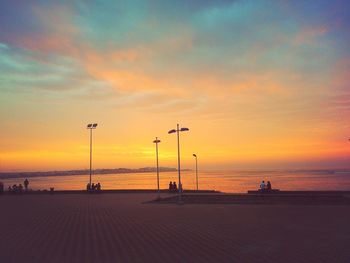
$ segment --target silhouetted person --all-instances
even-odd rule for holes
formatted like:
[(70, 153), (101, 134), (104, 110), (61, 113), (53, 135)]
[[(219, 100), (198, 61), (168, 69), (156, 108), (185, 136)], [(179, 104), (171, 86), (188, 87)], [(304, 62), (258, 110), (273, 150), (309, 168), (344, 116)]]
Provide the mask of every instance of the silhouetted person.
[(173, 184), (170, 180), (169, 185), (169, 191), (171, 192), (173, 189)]
[(263, 180), (260, 185), (260, 190), (263, 191), (265, 190), (265, 183)]
[(23, 188), (22, 184), (19, 184), (18, 189), (21, 194), (23, 190)]
[(173, 191), (176, 192), (177, 190), (177, 186), (175, 181), (173, 184)]
[(0, 193), (1, 195), (4, 191), (4, 185), (1, 181), (0, 183)]
[(86, 187), (86, 190), (89, 191), (90, 191), (91, 187), (90, 183), (88, 183)]
[(97, 191), (101, 191), (101, 184), (98, 182), (96, 186)]
[(92, 183), (91, 188), (92, 191), (96, 190), (95, 189), (95, 185), (96, 184)]
[(25, 179), (24, 184), (25, 190), (28, 191), (28, 187), (29, 183), (28, 179)]
[(266, 187), (267, 191), (271, 191), (272, 187), (270, 181), (268, 181)]

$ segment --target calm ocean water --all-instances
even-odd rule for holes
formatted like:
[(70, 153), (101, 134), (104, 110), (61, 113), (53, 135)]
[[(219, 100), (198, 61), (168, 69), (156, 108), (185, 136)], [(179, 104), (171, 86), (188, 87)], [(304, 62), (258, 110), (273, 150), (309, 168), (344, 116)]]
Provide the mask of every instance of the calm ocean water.
[[(283, 190), (350, 190), (350, 170), (346, 171), (318, 170), (319, 171), (275, 171), (199, 171), (199, 189), (204, 190), (217, 190), (225, 192), (245, 192), (249, 190), (257, 189), (262, 180), (271, 181), (273, 188), (277, 188)], [(128, 174), (115, 174), (93, 175), (93, 182), (100, 182), (103, 189), (156, 189), (157, 184), (155, 173), (130, 173)], [(62, 176), (40, 177), (29, 178), (30, 183), (29, 187), (33, 190), (55, 188), (55, 190), (74, 190), (85, 189), (87, 183), (89, 179), (89, 175), (73, 175), (69, 176)], [(184, 189), (195, 189), (196, 182), (195, 177), (195, 171), (183, 171), (181, 176)], [(160, 185), (162, 189), (167, 189), (170, 181), (177, 181), (178, 176), (177, 172), (164, 172), (160, 174)], [(22, 183), (23, 185), (24, 178), (17, 178), (15, 179), (4, 179), (0, 180), (5, 184), (5, 189), (10, 185)]]

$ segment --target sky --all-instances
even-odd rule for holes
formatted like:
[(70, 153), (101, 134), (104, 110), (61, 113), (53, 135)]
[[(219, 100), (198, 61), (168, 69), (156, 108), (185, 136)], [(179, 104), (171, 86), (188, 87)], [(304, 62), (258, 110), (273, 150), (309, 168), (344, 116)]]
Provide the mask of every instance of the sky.
[(177, 167), (177, 148), (176, 135), (166, 133), (178, 124), (190, 130), (180, 134), (182, 168), (194, 168), (193, 153), (197, 153), (199, 168), (216, 170), (233, 169), (291, 169), (350, 168), (350, 73), (350, 2), (337, 0), (301, 1), (242, 0), (198, 1), (193, 0), (165, 1), (51, 1), (15, 0), (0, 2), (0, 110), (1, 124), (0, 147), (0, 171), (19, 171), (85, 169), (89, 167), (89, 132), (85, 125), (94, 121), (99, 125), (93, 132), (93, 168), (138, 167), (155, 166), (155, 146), (152, 142), (156, 136), (160, 138), (159, 150), (160, 166)]

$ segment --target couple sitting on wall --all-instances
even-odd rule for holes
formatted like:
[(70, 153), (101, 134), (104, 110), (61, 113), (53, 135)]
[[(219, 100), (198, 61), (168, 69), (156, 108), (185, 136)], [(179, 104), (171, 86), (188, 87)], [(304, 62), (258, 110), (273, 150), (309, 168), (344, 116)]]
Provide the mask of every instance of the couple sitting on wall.
[(272, 188), (270, 181), (269, 180), (266, 184), (265, 181), (262, 181), (260, 185), (260, 187), (259, 191), (264, 192), (269, 192), (273, 189)]
[(177, 182), (171, 182), (170, 180), (169, 187), (169, 192), (177, 192), (178, 190), (182, 191), (183, 190), (182, 185), (181, 183), (179, 186), (179, 190), (176, 183)]

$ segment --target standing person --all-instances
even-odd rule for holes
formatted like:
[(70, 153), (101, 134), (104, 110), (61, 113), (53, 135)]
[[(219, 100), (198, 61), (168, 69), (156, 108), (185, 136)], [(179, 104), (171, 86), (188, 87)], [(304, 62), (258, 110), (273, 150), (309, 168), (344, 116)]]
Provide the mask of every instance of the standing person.
[(265, 190), (265, 183), (263, 180), (260, 185), (260, 190), (263, 191)]
[(24, 182), (25, 191), (28, 191), (28, 187), (29, 183), (28, 179), (26, 178)]

